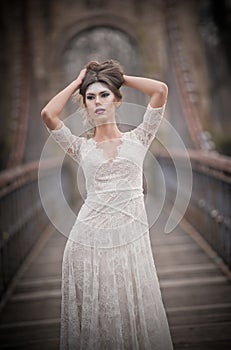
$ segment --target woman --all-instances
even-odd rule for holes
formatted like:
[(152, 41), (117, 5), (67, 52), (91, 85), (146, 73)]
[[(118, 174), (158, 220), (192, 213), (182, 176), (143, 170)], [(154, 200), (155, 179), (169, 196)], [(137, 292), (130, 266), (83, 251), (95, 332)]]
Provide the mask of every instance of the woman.
[[(122, 68), (118, 62), (112, 60), (101, 63), (93, 61), (88, 63), (75, 80), (53, 98), (44, 108), (41, 114), (48, 130), (63, 149), (82, 166), (86, 181), (87, 197), (78, 214), (65, 247), (62, 268), (62, 298), (60, 350), (93, 349), (135, 349), (166, 350), (173, 349), (167, 320), (162, 300), (151, 248), (148, 223), (144, 203), (142, 180), (142, 166), (145, 155), (155, 135), (164, 113), (168, 90), (167, 86), (162, 82), (150, 79), (125, 75)], [(142, 123), (132, 130), (124, 133), (120, 133), (115, 120), (116, 111), (122, 100), (122, 96), (119, 89), (123, 85), (137, 89), (150, 97)], [(85, 119), (94, 129), (90, 138), (74, 135), (70, 130), (59, 118), (60, 114), (69, 98), (77, 91), (85, 111)]]

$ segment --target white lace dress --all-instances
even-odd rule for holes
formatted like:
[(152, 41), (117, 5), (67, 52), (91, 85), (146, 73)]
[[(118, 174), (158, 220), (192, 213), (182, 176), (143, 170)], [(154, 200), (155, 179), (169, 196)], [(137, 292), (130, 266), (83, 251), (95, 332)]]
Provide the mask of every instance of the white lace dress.
[(65, 247), (62, 266), (62, 290), (60, 350), (89, 350), (101, 350), (105, 349), (132, 350), (168, 350), (173, 349), (168, 323), (163, 304), (150, 243), (148, 222), (144, 204), (143, 183), (143, 161), (146, 153), (154, 137), (163, 116), (165, 106), (158, 108), (153, 108), (148, 105), (142, 121), (136, 128), (123, 134), (121, 139), (99, 143), (92, 139), (74, 135), (63, 122), (60, 129), (48, 130), (60, 146), (79, 163), (83, 170), (86, 182), (87, 197), (79, 212), (71, 231)]

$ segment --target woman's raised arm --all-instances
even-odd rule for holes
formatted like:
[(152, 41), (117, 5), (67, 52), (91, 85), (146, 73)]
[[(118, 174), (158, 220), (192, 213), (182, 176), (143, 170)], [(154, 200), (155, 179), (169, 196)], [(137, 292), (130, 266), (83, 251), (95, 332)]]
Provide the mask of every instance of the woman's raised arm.
[(168, 92), (168, 88), (166, 84), (160, 81), (152, 79), (147, 78), (139, 77), (124, 75), (124, 85), (138, 90), (149, 96), (150, 96), (150, 107), (155, 108), (163, 106), (167, 98)]
[(61, 127), (61, 122), (59, 118), (59, 116), (65, 105), (75, 90), (77, 90), (81, 84), (86, 72), (86, 68), (83, 68), (77, 78), (73, 81), (65, 88), (52, 98), (42, 110), (41, 112), (41, 116), (43, 120), (49, 129), (57, 129)]

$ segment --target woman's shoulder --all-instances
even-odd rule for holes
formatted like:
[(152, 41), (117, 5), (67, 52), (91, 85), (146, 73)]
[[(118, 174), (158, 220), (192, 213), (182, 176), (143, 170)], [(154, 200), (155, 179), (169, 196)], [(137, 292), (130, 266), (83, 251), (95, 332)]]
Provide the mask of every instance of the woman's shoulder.
[(46, 127), (49, 133), (53, 135), (52, 136), (56, 137), (64, 135), (73, 137), (84, 140), (86, 139), (86, 136), (79, 135), (69, 126), (61, 120), (60, 121), (61, 123), (57, 128), (53, 129), (48, 128), (47, 124)]

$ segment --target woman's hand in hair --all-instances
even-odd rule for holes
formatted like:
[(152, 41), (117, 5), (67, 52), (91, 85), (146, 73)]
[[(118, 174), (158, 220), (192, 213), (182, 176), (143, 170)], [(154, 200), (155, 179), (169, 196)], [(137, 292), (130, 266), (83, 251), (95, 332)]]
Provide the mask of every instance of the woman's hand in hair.
[(77, 85), (77, 86), (81, 85), (84, 78), (86, 74), (87, 68), (83, 68), (80, 72), (76, 79)]
[(124, 79), (124, 85), (138, 90), (142, 92), (150, 97), (150, 102), (151, 107), (155, 108), (156, 107), (161, 107), (166, 101), (168, 94), (168, 87), (164, 82), (148, 78), (140, 77), (133, 76), (123, 75)]
[(80, 72), (77, 78), (71, 82), (71, 83), (52, 98), (42, 110), (41, 112), (41, 116), (46, 125), (51, 129), (55, 129), (61, 127), (61, 123), (59, 119), (60, 118), (60, 114), (71, 96), (76, 90), (78, 90), (85, 76), (87, 69), (85, 68), (80, 71)]

